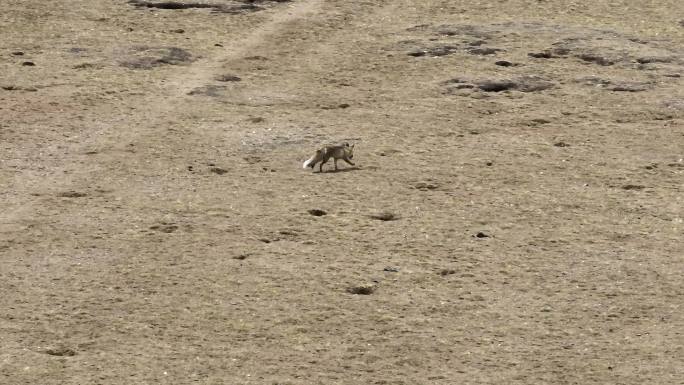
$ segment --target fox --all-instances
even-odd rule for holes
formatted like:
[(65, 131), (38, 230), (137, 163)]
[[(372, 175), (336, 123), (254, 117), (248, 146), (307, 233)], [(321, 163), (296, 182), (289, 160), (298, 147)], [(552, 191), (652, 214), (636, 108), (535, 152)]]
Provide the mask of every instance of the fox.
[(323, 166), (330, 158), (334, 158), (334, 164), (335, 170), (338, 170), (337, 164), (338, 158), (353, 166), (356, 166), (351, 160), (353, 157), (354, 145), (349, 145), (349, 143), (343, 143), (345, 144), (324, 147), (316, 151), (314, 155), (303, 163), (304, 170), (308, 167), (314, 169), (315, 165), (319, 162), (319, 172), (323, 172)]

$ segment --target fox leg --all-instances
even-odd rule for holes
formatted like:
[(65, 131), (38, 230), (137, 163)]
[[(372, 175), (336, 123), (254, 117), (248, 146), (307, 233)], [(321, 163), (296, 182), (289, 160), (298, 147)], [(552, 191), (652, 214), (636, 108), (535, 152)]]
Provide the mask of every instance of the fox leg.
[(322, 161), (319, 166), (319, 172), (321, 172), (322, 174), (323, 170), (322, 169), (323, 165), (328, 161), (326, 160), (324, 161)]
[(346, 158), (342, 158), (345, 162), (353, 166), (355, 166), (355, 164), (345, 157)]
[(338, 170), (337, 161), (339, 160), (336, 158), (334, 158), (334, 167), (336, 171)]

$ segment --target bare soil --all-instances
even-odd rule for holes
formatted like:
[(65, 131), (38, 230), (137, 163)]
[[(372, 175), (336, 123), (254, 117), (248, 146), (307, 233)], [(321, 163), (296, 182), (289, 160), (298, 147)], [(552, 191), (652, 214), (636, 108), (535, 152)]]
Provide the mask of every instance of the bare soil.
[[(0, 23), (0, 384), (683, 384), (684, 372), (684, 79), (684, 3), (679, 0), (572, 1), (348, 1), (336, 0), (167, 2), (111, 0), (3, 1)], [(302, 169), (302, 162), (322, 145), (345, 142), (355, 143), (355, 166), (322, 173)]]

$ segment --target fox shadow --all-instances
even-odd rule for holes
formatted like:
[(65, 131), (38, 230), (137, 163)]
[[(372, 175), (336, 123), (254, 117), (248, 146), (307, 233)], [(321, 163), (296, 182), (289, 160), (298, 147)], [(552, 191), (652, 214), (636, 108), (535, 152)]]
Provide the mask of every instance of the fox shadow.
[(334, 173), (349, 172), (363, 170), (358, 166), (352, 166), (354, 167), (340, 168), (336, 169), (338, 170), (333, 169), (320, 171), (314, 171), (313, 174), (321, 174)]

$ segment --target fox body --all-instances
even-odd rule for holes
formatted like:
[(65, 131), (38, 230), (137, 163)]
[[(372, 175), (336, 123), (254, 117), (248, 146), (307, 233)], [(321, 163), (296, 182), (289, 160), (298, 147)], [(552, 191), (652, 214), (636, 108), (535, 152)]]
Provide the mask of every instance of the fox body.
[(305, 170), (308, 166), (313, 169), (318, 162), (319, 164), (319, 172), (322, 172), (322, 166), (332, 157), (334, 160), (335, 171), (338, 169), (337, 164), (338, 158), (353, 166), (356, 165), (351, 160), (353, 156), (354, 145), (349, 146), (348, 142), (343, 144), (335, 146), (327, 146), (320, 149), (310, 158), (304, 162), (303, 167)]

